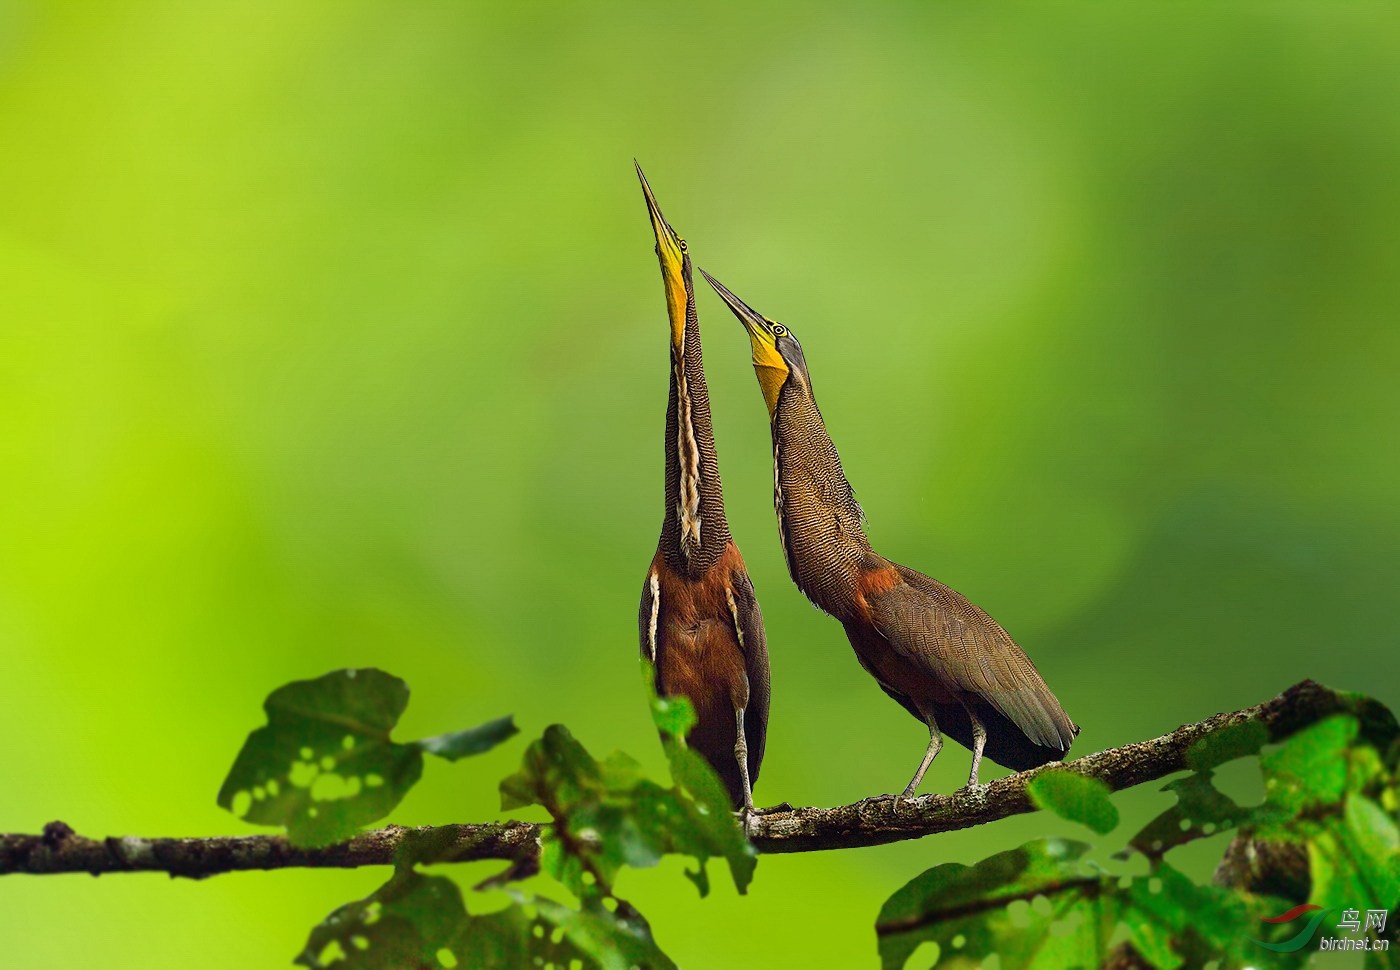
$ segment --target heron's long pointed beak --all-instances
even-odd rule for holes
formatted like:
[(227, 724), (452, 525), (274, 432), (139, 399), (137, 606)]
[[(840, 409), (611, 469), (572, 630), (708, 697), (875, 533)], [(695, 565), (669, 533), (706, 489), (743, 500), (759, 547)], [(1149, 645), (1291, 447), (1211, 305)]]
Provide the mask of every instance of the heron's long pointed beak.
[(656, 251), (660, 264), (670, 320), (673, 347), (679, 352), (684, 350), (684, 333), (687, 305), (692, 296), (689, 260), (684, 242), (667, 221), (639, 164), (633, 160), (643, 190), (656, 241)]
[(701, 268), (700, 272), (743, 325), (748, 333), (751, 342), (752, 362), (771, 417), (775, 415), (781, 390), (791, 370), (787, 362), (777, 347), (777, 337), (773, 331), (774, 324), (745, 303)]
[(745, 303), (703, 269), (699, 268), (700, 272), (748, 331), (752, 339), (759, 339), (759, 334), (770, 344), (774, 343), (770, 323), (760, 314)]

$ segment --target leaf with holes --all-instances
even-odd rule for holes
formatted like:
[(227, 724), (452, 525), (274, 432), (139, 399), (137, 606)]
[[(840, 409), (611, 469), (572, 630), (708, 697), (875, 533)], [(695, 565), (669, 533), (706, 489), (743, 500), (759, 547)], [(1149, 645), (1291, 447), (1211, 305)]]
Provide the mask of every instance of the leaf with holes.
[[(527, 749), (520, 771), (501, 782), (503, 811), (535, 803), (547, 808), (556, 824), (544, 837), (542, 867), (582, 899), (608, 896), (620, 866), (644, 867), (655, 865), (666, 853), (694, 856), (702, 873), (709, 857), (726, 857), (739, 890), (745, 891), (753, 870), (753, 852), (731, 814), (717, 779), (712, 779), (720, 804), (693, 797), (691, 785), (701, 789), (709, 766), (684, 747), (681, 758), (691, 783), (666, 789), (644, 777), (636, 761), (617, 753), (599, 763), (562, 725), (553, 725)], [(702, 875), (692, 875), (703, 895), (708, 887)]]
[(340, 907), (313, 929), (305, 947), (293, 962), (317, 970), (334, 965), (339, 970), (393, 970), (442, 966), (438, 954), (452, 942), (467, 916), (458, 887), (449, 879), (438, 876), (425, 876), (409, 869), (401, 872), (367, 898)]
[[(658, 698), (654, 690), (654, 671), (650, 662), (642, 658), (643, 678), (654, 723), (660, 733), (674, 783), (694, 800), (697, 810), (693, 817), (709, 843), (711, 855), (727, 858), (736, 885), (741, 893), (745, 893), (755, 871), (757, 858), (740, 826), (733, 824), (728, 793), (712, 766), (687, 745), (686, 737), (697, 720), (689, 698), (682, 696)], [(695, 871), (686, 871), (703, 896), (709, 892), (708, 876), (702, 863)]]
[(574, 909), (541, 897), (520, 895), (518, 908), (523, 907), (522, 914), (533, 914), (543, 931), (536, 937), (531, 926), (527, 939), (537, 952), (547, 945), (557, 948), (553, 953), (530, 952), (530, 963), (485, 963), (468, 949), (467, 954), (475, 958), (462, 961), (464, 967), (482, 967), (512, 970), (516, 967), (554, 965), (562, 970), (577, 958), (584, 967), (602, 970), (676, 970), (675, 964), (656, 946), (647, 923), (636, 910), (622, 902), (614, 913), (602, 906), (586, 906), (582, 909)]
[(1266, 804), (1278, 811), (1285, 820), (1310, 807), (1338, 802), (1346, 790), (1348, 767), (1347, 752), (1360, 731), (1358, 721), (1349, 715), (1334, 715), (1296, 733), (1277, 749), (1260, 755), (1260, 765), (1264, 778)]
[(454, 759), (498, 743), (515, 731), (508, 718), (467, 732), (401, 745), (389, 736), (409, 701), (409, 689), (403, 681), (375, 668), (335, 671), (316, 679), (289, 683), (270, 694), (264, 704), (268, 724), (250, 733), (218, 794), (218, 805), (255, 824), (286, 826), (290, 841), (299, 846), (330, 844), (387, 815), (421, 777), (423, 749)]
[(1212, 781), (1213, 772), (1207, 769), (1169, 783), (1160, 790), (1175, 792), (1177, 803), (1159, 815), (1130, 840), (1128, 848), (1118, 855), (1126, 858), (1131, 848), (1151, 858), (1159, 858), (1170, 849), (1235, 827), (1249, 820), (1252, 815), (1251, 809), (1239, 806), (1215, 787)]
[(301, 846), (331, 843), (388, 814), (420, 778), (423, 754), (415, 747), (393, 743), (388, 736), (408, 703), (409, 689), (402, 680), (373, 668), (335, 671), (317, 679), (290, 683), (273, 692), (264, 703), (268, 724), (250, 733), (219, 793), (217, 804), (256, 824), (287, 826), (290, 841)]
[(993, 953), (1000, 953), (1002, 970), (1016, 970), (1023, 967), (1099, 966), (1103, 949), (1118, 920), (1114, 898), (1104, 894), (1101, 876), (1086, 872), (1079, 862), (1090, 845), (1066, 840), (1046, 838), (991, 857), (972, 867), (950, 862), (925, 871), (893, 895), (883, 906), (875, 925), (883, 970), (900, 970), (913, 952), (926, 942), (936, 944), (941, 959), (953, 956), (974, 966)]
[[(710, 764), (695, 751), (681, 744), (673, 744), (667, 751), (673, 780), (691, 796), (686, 813), (695, 843), (711, 855), (726, 859), (737, 890), (744, 895), (756, 871), (757, 856), (742, 827), (735, 820), (731, 811), (728, 793)], [(695, 871), (687, 870), (686, 875), (694, 881), (702, 896), (708, 894), (708, 880), (702, 856), (697, 855), (700, 864)]]
[(1233, 892), (1197, 885), (1165, 864), (1155, 866), (1151, 878), (1123, 879), (1082, 863), (1088, 844), (1048, 838), (990, 857), (972, 868), (951, 862), (926, 871), (888, 899), (875, 924), (883, 970), (900, 970), (919, 947), (932, 943), (938, 950), (936, 961), (975, 966), (996, 952), (1003, 970), (1098, 967), (1107, 960), (1114, 942), (1122, 933), (1154, 967), (1171, 970), (1190, 960), (1193, 966), (1224, 959), (1237, 944), (1249, 915)]
[(1028, 793), (1032, 801), (1038, 808), (1050, 810), (1061, 817), (1084, 825), (1101, 834), (1109, 833), (1119, 824), (1119, 814), (1109, 797), (1110, 791), (1102, 781), (1059, 768), (1039, 773), (1028, 786)]
[[(1169, 940), (1174, 950), (1204, 954), (1199, 962), (1204, 963), (1238, 945), (1242, 928), (1247, 925), (1249, 915), (1242, 900), (1233, 892), (1213, 886), (1199, 886), (1168, 864), (1155, 865), (1149, 876), (1133, 878), (1126, 888), (1114, 882), (1113, 891), (1121, 900), (1123, 920), (1132, 936), (1134, 944), (1146, 953), (1144, 928), (1150, 928), (1153, 938)], [(1159, 957), (1156, 964), (1166, 970), (1168, 961)], [(1181, 956), (1173, 956), (1174, 964), (1181, 962)]]
[(404, 868), (371, 896), (339, 908), (313, 929), (305, 947), (294, 962), (314, 970), (422, 970), (457, 967), (479, 970), (514, 970), (531, 967), (581, 967), (590, 970), (675, 970), (674, 964), (656, 947), (645, 921), (631, 909), (614, 914), (602, 909), (581, 912), (540, 897), (515, 893), (515, 903), (503, 910), (479, 916), (468, 914), (456, 883), (444, 877), (426, 875)]

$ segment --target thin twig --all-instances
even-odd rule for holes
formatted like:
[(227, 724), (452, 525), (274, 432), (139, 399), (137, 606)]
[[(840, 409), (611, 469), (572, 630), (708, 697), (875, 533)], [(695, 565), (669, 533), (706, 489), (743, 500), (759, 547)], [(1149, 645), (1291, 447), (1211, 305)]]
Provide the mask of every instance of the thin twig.
[[(1228, 725), (1254, 721), (1264, 725), (1274, 741), (1332, 714), (1353, 709), (1353, 700), (1309, 680), (1258, 706), (1185, 725), (1162, 737), (1092, 754), (1059, 766), (1049, 765), (948, 795), (928, 795), (898, 800), (886, 795), (834, 808), (801, 808), (751, 817), (750, 838), (762, 853), (800, 852), (877, 845), (970, 827), (1035, 810), (1026, 787), (1037, 773), (1059, 767), (1102, 780), (1113, 791), (1135, 786), (1186, 769), (1186, 752), (1197, 740)], [(78, 836), (63, 822), (49, 823), (42, 835), (0, 834), (0, 874), (30, 873), (161, 871), (177, 876), (197, 878), (229, 871), (297, 867), (351, 867), (393, 864), (400, 843), (411, 834), (421, 837), (450, 828), (452, 848), (447, 855), (433, 854), (436, 861), (508, 860), (527, 873), (536, 869), (544, 824), (512, 821), (410, 829), (395, 825), (368, 832), (350, 840), (317, 849), (294, 848), (282, 835), (175, 839), (111, 838), (99, 841)]]

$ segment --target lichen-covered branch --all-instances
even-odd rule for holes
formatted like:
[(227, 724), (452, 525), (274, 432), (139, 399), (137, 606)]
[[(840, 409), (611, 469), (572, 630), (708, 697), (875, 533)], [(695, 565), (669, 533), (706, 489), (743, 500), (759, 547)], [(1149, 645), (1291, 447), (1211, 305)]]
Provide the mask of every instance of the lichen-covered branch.
[[(313, 849), (295, 848), (282, 835), (175, 839), (126, 837), (95, 840), (79, 836), (61, 822), (50, 823), (41, 835), (0, 835), (0, 874), (30, 873), (161, 871), (194, 878), (238, 870), (296, 867), (349, 867), (392, 864), (405, 838), (450, 831), (448, 854), (435, 851), (434, 861), (508, 860), (523, 874), (536, 868), (543, 825), (511, 821), (414, 829), (391, 825), (334, 845)], [(883, 795), (835, 808), (799, 808), (751, 817), (749, 835), (762, 853), (800, 852), (876, 845), (961, 829), (1036, 810), (1026, 791), (1034, 775), (1057, 766), (1047, 766), (946, 795), (925, 795), (903, 800)], [(1332, 714), (1353, 709), (1353, 699), (1307, 680), (1261, 705), (1186, 725), (1162, 737), (1092, 754), (1065, 764), (1061, 767), (1102, 780), (1112, 791), (1135, 786), (1186, 769), (1186, 752), (1197, 740), (1227, 725), (1253, 721), (1264, 725), (1274, 741)]]
[(95, 875), (119, 872), (158, 871), (194, 879), (231, 871), (276, 869), (293, 867), (338, 868), (393, 864), (402, 845), (410, 838), (432, 834), (435, 842), (434, 861), (455, 862), (495, 859), (514, 861), (523, 876), (536, 870), (538, 861), (540, 825), (512, 821), (503, 823), (469, 824), (415, 828), (393, 825), (365, 833), (349, 840), (318, 848), (297, 848), (281, 835), (190, 838), (155, 838), (117, 837), (95, 840), (78, 835), (63, 822), (49, 822), (42, 835), (0, 835), (0, 873), (46, 874), (84, 872)]

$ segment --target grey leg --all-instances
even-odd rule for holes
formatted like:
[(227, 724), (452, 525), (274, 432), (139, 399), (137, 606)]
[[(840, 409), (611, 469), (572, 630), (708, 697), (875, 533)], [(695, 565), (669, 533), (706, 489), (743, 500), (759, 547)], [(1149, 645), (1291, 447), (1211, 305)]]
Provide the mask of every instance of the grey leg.
[(969, 705), (964, 704), (971, 722), (973, 733), (973, 752), (968, 787), (976, 787), (979, 783), (979, 770), (987, 738), (986, 728)]
[(747, 748), (744, 719), (745, 713), (745, 708), (736, 708), (736, 743), (734, 751), (738, 764), (743, 785), (744, 807), (745, 812), (753, 812), (754, 808), (749, 771), (747, 760)]
[(915, 775), (900, 797), (905, 798), (912, 796), (920, 784), (927, 770), (941, 749), (942, 743), (942, 735), (932, 714), (928, 713), (924, 715), (930, 731), (930, 741), (925, 755)]

